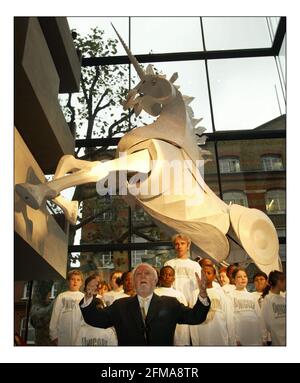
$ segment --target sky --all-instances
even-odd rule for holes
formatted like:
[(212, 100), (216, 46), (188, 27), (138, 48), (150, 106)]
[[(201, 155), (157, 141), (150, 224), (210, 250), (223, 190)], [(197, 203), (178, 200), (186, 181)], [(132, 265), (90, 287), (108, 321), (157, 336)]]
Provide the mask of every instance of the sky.
[(220, 348), (205, 348), (205, 353), (200, 353), (198, 348), (186, 347), (183, 354), (181, 348), (161, 349), (156, 348), (150, 349), (131, 348), (129, 353), (125, 349), (107, 348), (103, 354), (98, 348), (83, 353), (81, 349), (70, 348), (12, 347), (13, 323), (13, 178), (13, 138), (12, 134), (13, 112), (13, 17), (28, 15), (88, 15), (92, 12), (104, 15), (145, 15), (145, 3), (137, 0), (104, 2), (90, 0), (88, 7), (83, 7), (81, 2), (72, 2), (72, 8), (68, 2), (60, 2), (58, 7), (52, 2), (38, 2), (31, 0), (24, 2), (11, 0), (1, 12), (0, 21), (0, 41), (2, 50), (5, 54), (0, 73), (1, 93), (0, 113), (2, 134), (0, 142), (3, 162), (0, 174), (1, 196), (0, 200), (2, 216), (1, 237), (3, 262), (0, 283), (0, 297), (2, 305), (5, 309), (5, 317), (1, 315), (0, 338), (0, 362), (23, 362), (95, 362), (143, 362), (147, 361), (179, 363), (183, 360), (197, 363), (224, 362), (299, 362), (299, 312), (297, 303), (299, 299), (298, 271), (299, 235), (298, 231), (299, 219), (298, 153), (299, 149), (299, 57), (298, 52), (299, 20), (299, 14), (293, 2), (288, 5), (280, 0), (273, 0), (272, 4), (258, 0), (243, 2), (229, 0), (225, 1), (195, 2), (191, 0), (167, 2), (164, 7), (162, 0), (152, 0), (149, 12), (153, 15), (182, 15), (187, 16), (191, 14), (217, 15), (264, 15), (268, 14), (288, 16), (288, 84), (288, 168), (288, 213), (287, 217), (288, 237), (288, 276), (287, 280), (288, 298), (288, 347), (267, 349), (263, 348), (227, 348), (226, 353)]
[[(211, 87), (215, 126), (217, 130), (253, 129), (285, 113), (285, 106), (283, 94), (275, 61), (273, 57), (212, 60), (208, 62), (209, 79)], [(71, 17), (67, 19), (71, 28), (75, 28), (82, 35), (90, 33), (90, 27), (97, 27), (104, 30), (106, 37), (116, 37), (110, 23), (112, 22), (127, 45), (130, 45), (133, 54), (180, 52), (203, 50), (199, 17), (131, 17), (131, 41), (128, 40), (129, 18), (125, 17)], [(271, 40), (265, 17), (204, 17), (203, 22), (207, 50), (271, 47)], [(212, 127), (204, 60), (195, 61), (153, 63), (158, 70), (166, 74), (168, 78), (176, 71), (179, 75), (178, 84), (182, 93), (196, 98), (191, 104), (196, 118), (203, 117), (203, 124), (208, 132), (212, 132)], [(276, 28), (278, 21), (278, 16), (270, 19), (272, 28)], [(123, 47), (118, 43), (118, 55), (125, 55)]]

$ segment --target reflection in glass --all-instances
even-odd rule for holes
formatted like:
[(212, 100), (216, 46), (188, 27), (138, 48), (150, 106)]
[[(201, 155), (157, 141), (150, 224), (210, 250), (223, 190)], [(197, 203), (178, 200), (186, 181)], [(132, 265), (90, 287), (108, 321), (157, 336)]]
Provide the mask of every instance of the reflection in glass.
[(104, 196), (104, 197), (96, 195), (96, 196), (86, 200), (83, 202), (82, 213), (82, 220), (84, 224), (82, 230), (81, 243), (117, 243), (124, 242), (128, 237), (128, 206), (121, 196)]
[[(35, 329), (30, 322), (30, 318), (28, 322), (27, 339), (27, 345), (34, 345), (35, 343)], [(26, 317), (23, 317), (21, 320), (20, 326), (20, 330), (19, 332), (22, 339), (25, 339), (26, 326)]]
[(247, 195), (242, 191), (228, 191), (223, 193), (223, 200), (228, 204), (236, 204), (248, 207), (248, 202)]
[(271, 190), (267, 191), (266, 196), (266, 209), (268, 214), (285, 214), (286, 204), (286, 195), (285, 190), (279, 189), (277, 190), (273, 189), (275, 190)]
[(135, 206), (132, 210), (132, 237), (131, 239), (132, 243), (141, 243), (163, 241), (171, 241), (170, 237), (156, 225), (151, 216), (146, 213), (141, 207)]
[(140, 250), (136, 250), (132, 251), (132, 267), (134, 267), (140, 263), (143, 262), (150, 264), (156, 268), (157, 269), (159, 269), (164, 266), (165, 262), (177, 256), (176, 255), (174, 251), (171, 247), (167, 249), (162, 249)]
[(128, 252), (115, 250), (116, 251), (105, 250), (101, 250), (93, 252), (82, 252), (79, 254), (80, 266), (79, 270), (84, 274), (84, 278), (86, 278), (92, 274), (98, 274), (102, 280), (109, 282), (110, 275), (112, 271), (117, 270), (124, 272), (129, 269), (128, 256)]
[(165, 53), (174, 52), (181, 52), (198, 51), (203, 50), (200, 26), (200, 17), (131, 17), (131, 49), (134, 54)]
[[(286, 141), (283, 137), (282, 139), (254, 139), (244, 140), (218, 141), (218, 154), (221, 159), (225, 157), (239, 158), (240, 168), (240, 172), (231, 172), (221, 173), (221, 181), (223, 200), (228, 203), (237, 203), (251, 208), (255, 208), (271, 214), (270, 218), (273, 222), (276, 228), (285, 228), (285, 217), (284, 213), (285, 205), (285, 191), (286, 177), (284, 168), (280, 169), (282, 171), (274, 171), (274, 167), (278, 166), (279, 162), (283, 165), (285, 162), (285, 145)], [(279, 127), (277, 119), (269, 122), (265, 127), (266, 130), (271, 129), (274, 124)], [(278, 153), (273, 157), (275, 162), (268, 162), (271, 156), (268, 152)], [(262, 159), (266, 159), (265, 168), (263, 166)], [(284, 128), (285, 121), (282, 117), (281, 122)], [(275, 188), (279, 190), (274, 192)]]
[(253, 58), (214, 60), (208, 61), (210, 82), (215, 124), (216, 130), (253, 129), (285, 113), (285, 106), (274, 58), (270, 57)]
[(207, 150), (211, 153), (208, 157), (208, 161), (205, 163), (204, 168), (204, 178), (205, 182), (213, 191), (216, 195), (220, 196), (219, 184), (217, 172), (216, 153), (215, 146), (213, 142), (211, 141), (207, 141), (205, 145), (201, 147), (202, 149)]
[(269, 23), (270, 31), (272, 38), (273, 41), (277, 30), (277, 29), (280, 19), (280, 17), (278, 16), (276, 17), (267, 17), (268, 23)]
[(283, 78), (284, 86), (285, 89), (286, 85), (286, 36), (285, 36), (280, 50), (278, 58), (279, 62), (280, 71)]
[(281, 170), (283, 169), (283, 165), (281, 156), (279, 155), (266, 155), (262, 156), (262, 164), (263, 170), (268, 171)]
[(206, 50), (244, 49), (255, 48), (271, 47), (271, 41), (266, 19), (265, 17), (203, 17), (203, 25)]
[(240, 172), (240, 163), (239, 158), (235, 157), (224, 157), (219, 159), (220, 171), (222, 173), (231, 173)]

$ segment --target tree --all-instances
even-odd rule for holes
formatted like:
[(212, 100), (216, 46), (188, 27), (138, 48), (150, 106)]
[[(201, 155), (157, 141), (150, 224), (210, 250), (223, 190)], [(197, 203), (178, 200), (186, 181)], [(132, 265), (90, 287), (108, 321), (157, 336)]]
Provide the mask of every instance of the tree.
[[(110, 66), (82, 67), (80, 86), (81, 93), (76, 96), (75, 106), (71, 104), (75, 94), (69, 94), (67, 102), (64, 107), (65, 113), (71, 125), (76, 123), (75, 137), (84, 136), (87, 140), (93, 137), (112, 138), (118, 134), (127, 132), (131, 129), (130, 118), (133, 112), (127, 112), (121, 111), (121, 105), (128, 92), (129, 86), (128, 65), (108, 65)], [(104, 32), (97, 27), (91, 29), (91, 33), (83, 37), (73, 31), (74, 42), (77, 48), (84, 57), (111, 56), (116, 54), (116, 48), (117, 40), (112, 38), (104, 39)], [(87, 150), (86, 155), (79, 157), (92, 160), (100, 150)], [(99, 152), (103, 152), (108, 147), (103, 147)]]
[[(121, 105), (129, 90), (129, 65), (110, 65), (98, 67), (82, 67), (80, 83), (80, 94), (68, 94), (63, 107), (64, 111), (71, 130), (76, 138), (81, 137), (88, 139), (96, 137), (103, 138), (111, 138), (125, 133), (136, 126), (137, 120), (133, 115), (133, 111), (124, 112)], [(107, 204), (107, 199), (98, 195), (94, 185), (82, 185), (75, 188), (73, 199), (84, 203), (84, 212), (75, 227), (70, 227), (69, 236), (69, 243), (73, 244), (76, 231), (101, 216), (111, 208), (117, 210), (121, 199), (110, 199), (111, 204)], [(104, 39), (104, 31), (97, 28), (92, 28), (90, 33), (85, 36), (81, 36), (74, 31), (72, 33), (75, 45), (82, 56), (87, 57), (111, 56), (117, 53), (117, 40), (112, 38)], [(76, 156), (81, 159), (98, 160), (114, 158), (115, 152), (106, 146), (98, 148), (86, 148), (84, 154), (77, 150)], [(117, 229), (125, 219), (118, 218), (118, 222), (115, 222), (114, 241), (123, 241), (126, 236), (122, 231)], [(94, 208), (88, 209), (89, 204)], [(70, 262), (74, 261), (71, 257)]]
[[(82, 67), (80, 83), (80, 94), (69, 94), (64, 101), (63, 109), (71, 130), (76, 138), (79, 137), (89, 139), (97, 137), (102, 138), (111, 138), (119, 134), (129, 131), (132, 127), (130, 119), (132, 112), (124, 112), (120, 106), (128, 91), (129, 87), (129, 74), (128, 65), (109, 65), (111, 66), (91, 67)], [(85, 57), (110, 56), (117, 54), (117, 40), (112, 38), (104, 39), (104, 31), (97, 28), (91, 28), (91, 32), (85, 36), (80, 36), (75, 30), (72, 33), (75, 45), (80, 54)], [(78, 158), (89, 160), (100, 160), (104, 158), (114, 158), (114, 151), (108, 150), (108, 146), (103, 146), (97, 149), (93, 148), (86, 148), (84, 154), (80, 154), (79, 149), (76, 154)], [(73, 198), (79, 202), (98, 196), (95, 187), (90, 185), (77, 186)], [(75, 231), (102, 212), (87, 217), (85, 216), (83, 221), (77, 224), (75, 228), (71, 228), (70, 235), (70, 243), (73, 243)]]

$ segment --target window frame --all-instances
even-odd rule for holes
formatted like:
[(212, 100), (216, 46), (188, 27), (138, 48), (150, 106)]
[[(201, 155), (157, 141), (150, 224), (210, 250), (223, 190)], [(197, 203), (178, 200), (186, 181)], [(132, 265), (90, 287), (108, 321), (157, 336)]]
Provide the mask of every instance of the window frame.
[[(265, 205), (266, 211), (268, 215), (285, 215), (286, 213), (286, 190), (282, 188), (277, 188), (275, 189), (270, 189), (266, 191), (265, 196)], [(282, 199), (284, 202), (284, 209), (282, 209), (274, 211), (269, 211), (268, 206), (268, 198), (270, 198), (271, 199), (268, 195), (268, 193), (277, 192), (275, 191), (279, 191), (284, 192), (284, 198)], [(280, 198), (278, 198), (279, 204), (280, 205)], [(273, 200), (276, 198), (273, 198), (272, 199)], [(269, 203), (270, 204), (272, 201), (269, 202)], [(278, 206), (280, 207), (282, 206)]]
[[(221, 174), (241, 173), (240, 159), (240, 157), (236, 156), (222, 156), (217, 160), (219, 161), (220, 173)], [(238, 170), (236, 170), (232, 171), (232, 163), (228, 161), (238, 161), (237, 162), (238, 166)], [(224, 171), (224, 167), (222, 170), (222, 168), (225, 164), (221, 161), (226, 161), (227, 159), (229, 167), (229, 171)], [(234, 166), (236, 166), (235, 164)]]
[[(266, 172), (271, 171), (279, 171), (284, 170), (284, 167), (282, 158), (281, 154), (273, 153), (269, 153), (271, 154), (265, 154), (261, 156), (262, 169)], [(281, 168), (279, 169), (274, 168), (273, 160), (277, 160), (276, 159), (281, 161)], [(269, 169), (266, 163), (266, 160), (270, 160), (272, 161), (268, 163), (271, 165)]]
[(249, 207), (247, 194), (244, 191), (235, 189), (236, 190), (229, 190), (223, 191), (222, 196), (224, 198), (222, 198), (224, 202), (229, 204), (225, 199), (226, 194), (229, 193), (239, 193), (239, 194), (244, 196), (245, 197), (244, 201), (246, 201), (246, 205), (242, 205), (239, 203), (235, 201), (233, 202), (232, 203), (247, 207)]

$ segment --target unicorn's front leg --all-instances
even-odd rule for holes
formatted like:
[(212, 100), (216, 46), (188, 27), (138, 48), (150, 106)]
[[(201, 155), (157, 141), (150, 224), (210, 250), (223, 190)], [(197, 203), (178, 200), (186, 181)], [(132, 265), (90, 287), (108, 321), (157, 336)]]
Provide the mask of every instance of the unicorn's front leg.
[(145, 149), (129, 155), (106, 162), (97, 161), (88, 163), (84, 168), (71, 174), (53, 180), (46, 183), (42, 183), (38, 185), (34, 185), (26, 183), (16, 185), (15, 190), (28, 205), (35, 209), (38, 209), (46, 199), (55, 199), (59, 195), (61, 191), (70, 187), (92, 182), (96, 182), (108, 176), (110, 171), (117, 171), (124, 170), (128, 171), (149, 172), (151, 169), (151, 160), (149, 152)]
[(95, 162), (92, 162), (84, 168), (69, 175), (66, 175), (48, 182), (37, 185), (26, 183), (16, 185), (15, 190), (28, 205), (35, 209), (39, 209), (43, 202), (48, 199), (52, 200), (59, 196), (60, 192), (70, 187), (92, 182), (96, 182), (100, 179), (104, 178), (108, 174), (105, 163), (102, 164), (99, 160)]

